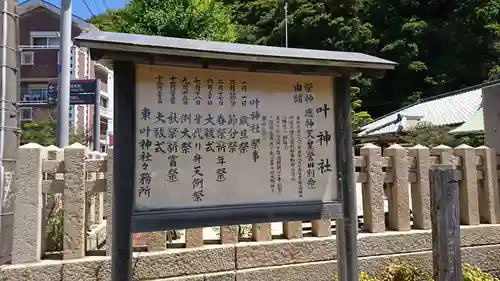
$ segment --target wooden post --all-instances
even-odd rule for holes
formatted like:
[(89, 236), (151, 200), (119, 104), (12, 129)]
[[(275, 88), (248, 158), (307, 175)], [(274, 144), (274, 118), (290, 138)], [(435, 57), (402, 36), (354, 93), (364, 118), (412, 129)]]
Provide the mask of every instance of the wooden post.
[(356, 189), (356, 184), (354, 178), (354, 168), (352, 148), (353, 144), (351, 120), (350, 78), (350, 74), (344, 73), (340, 76), (334, 78), (334, 85), (335, 89), (334, 96), (334, 127), (336, 147), (336, 160), (338, 176), (337, 180), (338, 182), (339, 196), (343, 206), (343, 218), (337, 219), (336, 223), (337, 249), (339, 280), (344, 281), (358, 281), (358, 275), (357, 234), (358, 233)]
[(459, 186), (455, 176), (456, 171), (452, 165), (440, 164), (431, 166), (430, 173), (431, 205), (432, 239), (433, 251), (433, 272), (435, 281), (441, 281), (462, 280), (460, 240), (460, 232), (459, 197)]

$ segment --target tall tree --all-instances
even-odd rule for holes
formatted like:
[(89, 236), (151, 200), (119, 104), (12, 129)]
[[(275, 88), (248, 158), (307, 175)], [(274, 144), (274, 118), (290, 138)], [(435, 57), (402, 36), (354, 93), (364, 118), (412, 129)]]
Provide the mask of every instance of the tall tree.
[[(49, 119), (38, 122), (32, 122), (24, 124), (21, 133), (20, 140), (20, 144), (35, 143), (39, 144), (43, 146), (56, 145), (56, 131), (57, 123), (54, 118), (50, 117)], [(70, 140), (70, 144), (77, 142), (83, 144), (88, 144), (89, 136), (85, 134), (76, 134), (71, 130), (69, 134)]]
[[(362, 52), (375, 55), (398, 62), (399, 66), (393, 71), (388, 72), (384, 79), (376, 80), (365, 76), (357, 81), (360, 92), (359, 97), (363, 102), (362, 107), (377, 116), (424, 97), (433, 96), (490, 80), (500, 78), (500, 0), (473, 1), (465, 0), (445, 0), (441, 1), (427, 0), (354, 0), (327, 1), (311, 0), (289, 0), (288, 26), (290, 47), (295, 47)], [(232, 0), (223, 0), (235, 10), (235, 20), (244, 32), (240, 34), (239, 41), (257, 44), (283, 45), (284, 24), (283, 1), (256, 0), (252, 1)]]
[(237, 31), (235, 26), (232, 21), (232, 16), (228, 8), (218, 1), (210, 0), (132, 0), (125, 8), (108, 12), (91, 18), (91, 22), (102, 30), (141, 34), (156, 35), (185, 38), (200, 39), (218, 41), (235, 41), (237, 38)]

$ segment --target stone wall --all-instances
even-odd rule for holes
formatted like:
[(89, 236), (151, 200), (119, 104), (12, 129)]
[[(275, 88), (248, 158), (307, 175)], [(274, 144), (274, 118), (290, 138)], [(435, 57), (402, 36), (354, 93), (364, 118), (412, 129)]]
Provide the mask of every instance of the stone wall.
[[(464, 145), (454, 148), (440, 146), (429, 149), (420, 145), (407, 149), (395, 144), (382, 152), (379, 147), (369, 144), (361, 148), (354, 160), (358, 190), (360, 221), (358, 250), (360, 270), (372, 272), (384, 263), (391, 261), (407, 261), (430, 268), (432, 262), (429, 185), (429, 168), (434, 163), (453, 164), (456, 168), (460, 191), (460, 216), (462, 227), (462, 249), (463, 261), (477, 266), (487, 271), (500, 271), (500, 201), (498, 193), (497, 157), (495, 151), (487, 147), (474, 148)], [(96, 251), (97, 245), (112, 233), (111, 220), (113, 149), (106, 154), (90, 153), (82, 145), (76, 144), (64, 149), (29, 144), (20, 148), (16, 199), (13, 265), (1, 267), (0, 280), (30, 280), (34, 276), (39, 280), (109, 280), (109, 250), (112, 246), (110, 239), (105, 239), (106, 247)], [(182, 238), (171, 241), (165, 232), (146, 233), (145, 245), (137, 245), (134, 264), (135, 280), (242, 280), (331, 280), (336, 268), (335, 221), (324, 221), (259, 223), (251, 226), (223, 226), (212, 228), (182, 230)], [(39, 199), (48, 194), (60, 194), (63, 202), (65, 242), (62, 253), (63, 261), (44, 260), (43, 235), (43, 210), (45, 202)]]

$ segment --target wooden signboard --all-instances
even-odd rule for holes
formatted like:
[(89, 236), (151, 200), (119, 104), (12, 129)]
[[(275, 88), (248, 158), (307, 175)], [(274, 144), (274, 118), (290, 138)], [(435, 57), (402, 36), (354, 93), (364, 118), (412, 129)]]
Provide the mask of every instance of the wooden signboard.
[[(333, 81), (332, 77), (239, 72), (162, 66), (138, 65), (136, 71), (136, 117), (135, 208), (136, 226), (142, 230), (188, 227), (187, 223), (195, 221), (196, 226), (205, 226), (229, 223), (255, 222), (333, 217), (341, 213), (335, 171), (335, 150), (333, 104)], [(231, 210), (232, 218), (228, 218), (227, 210)]]
[(363, 72), (379, 75), (394, 67), (396, 63), (364, 54), (249, 45), (165, 37), (104, 32), (88, 32), (74, 39), (80, 46), (92, 49), (93, 58), (112, 60), (115, 73), (114, 87), (116, 95), (114, 106), (115, 136), (113, 160), (112, 281), (132, 281), (132, 255), (131, 232), (162, 231), (168, 229), (195, 228), (208, 226), (323, 219), (336, 219), (337, 249), (339, 280), (357, 281), (357, 219), (352, 147), (350, 80)]

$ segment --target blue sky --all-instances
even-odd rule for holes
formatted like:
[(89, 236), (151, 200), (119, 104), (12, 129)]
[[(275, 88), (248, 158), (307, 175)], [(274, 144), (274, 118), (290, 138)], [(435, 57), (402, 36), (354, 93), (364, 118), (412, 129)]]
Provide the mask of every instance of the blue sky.
[[(82, 18), (87, 19), (92, 16), (92, 14), (96, 15), (106, 11), (106, 8), (113, 9), (121, 8), (125, 5), (128, 0), (73, 0), (73, 14)], [(61, 0), (46, 0), (46, 1), (59, 7), (61, 4)], [(86, 3), (89, 8), (84, 4)], [(18, 1), (23, 3), (24, 1)]]

